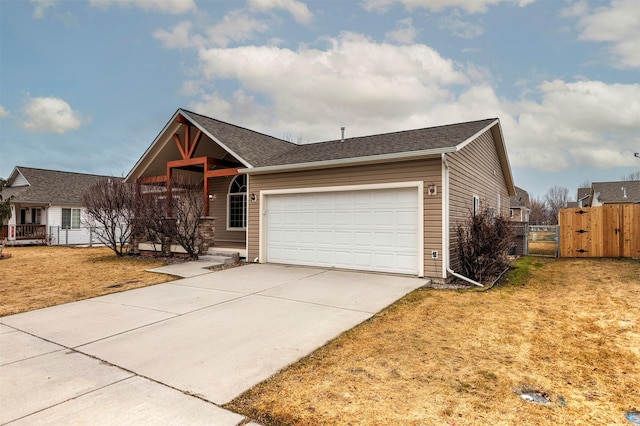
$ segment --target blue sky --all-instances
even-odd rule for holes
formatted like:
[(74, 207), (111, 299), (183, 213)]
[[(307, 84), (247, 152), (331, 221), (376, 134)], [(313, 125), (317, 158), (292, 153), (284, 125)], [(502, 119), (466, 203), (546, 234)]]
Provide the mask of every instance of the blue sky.
[(565, 0), (403, 0), (313, 1), (283, 0), (213, 1), (183, 0), (30, 0), (1, 0), (0, 5), (0, 176), (7, 177), (15, 165), (125, 176), (178, 107), (291, 140), (307, 142), (339, 138), (342, 125), (348, 137), (494, 117), (501, 120), (516, 184), (538, 197), (554, 185), (568, 187), (572, 196), (581, 182), (617, 180), (640, 169), (640, 160), (632, 154), (640, 151), (640, 3), (636, 0), (579, 1)]

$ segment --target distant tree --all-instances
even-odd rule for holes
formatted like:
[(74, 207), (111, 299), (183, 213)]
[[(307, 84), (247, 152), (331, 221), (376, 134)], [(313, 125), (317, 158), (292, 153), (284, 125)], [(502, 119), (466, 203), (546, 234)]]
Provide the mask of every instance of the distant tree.
[(136, 191), (134, 186), (119, 179), (106, 178), (93, 185), (83, 197), (83, 201), (87, 211), (84, 220), (85, 226), (91, 227), (99, 240), (112, 250), (118, 256), (125, 254), (130, 240), (132, 228), (132, 220), (134, 216), (135, 196)]
[(8, 182), (4, 179), (0, 177), (0, 226), (5, 219), (10, 219), (11, 217), (10, 198), (5, 200), (2, 195), (2, 191)]
[(592, 184), (592, 183), (589, 179), (585, 180), (578, 185), (578, 188), (590, 188)]
[(554, 186), (550, 188), (545, 196), (545, 202), (547, 207), (548, 217), (548, 224), (552, 225), (556, 225), (558, 222), (558, 215), (561, 208), (565, 208), (569, 200), (569, 190), (564, 187)]
[(640, 181), (640, 170), (637, 170), (637, 171), (629, 173), (628, 175), (623, 176), (622, 180), (627, 181)]
[(544, 225), (548, 223), (548, 212), (546, 203), (543, 197), (531, 197), (530, 202), (529, 224), (534, 225)]

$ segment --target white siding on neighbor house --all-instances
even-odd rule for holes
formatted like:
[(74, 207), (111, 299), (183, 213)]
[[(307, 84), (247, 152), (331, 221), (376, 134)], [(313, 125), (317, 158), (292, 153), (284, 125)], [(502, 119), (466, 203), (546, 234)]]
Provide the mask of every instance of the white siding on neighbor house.
[(29, 184), (28, 182), (20, 172), (18, 172), (16, 176), (16, 177), (12, 183), (11, 187), (14, 187), (25, 186)]
[[(85, 227), (84, 221), (86, 217), (86, 209), (81, 206), (51, 206), (47, 212), (47, 233), (53, 238), (52, 245), (67, 244), (71, 245), (78, 244), (90, 244), (91, 234), (89, 229)], [(81, 227), (78, 229), (62, 229), (62, 208), (81, 209)], [(94, 237), (92, 242), (96, 242), (95, 237)]]

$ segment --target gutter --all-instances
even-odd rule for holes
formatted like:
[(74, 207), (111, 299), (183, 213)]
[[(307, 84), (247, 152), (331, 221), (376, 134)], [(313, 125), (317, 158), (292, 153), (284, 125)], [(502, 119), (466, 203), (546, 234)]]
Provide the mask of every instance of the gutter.
[(455, 152), (455, 147), (442, 148), (407, 152), (399, 152), (361, 157), (356, 157), (300, 163), (266, 166), (260, 166), (251, 168), (239, 169), (239, 173), (254, 174), (264, 174), (280, 172), (285, 172), (318, 168), (323, 168), (340, 167), (350, 165), (362, 165), (381, 162), (391, 162), (434, 157), (449, 152)]
[(445, 266), (448, 273), (462, 280), (479, 287), (484, 287), (484, 285), (460, 274), (452, 270), (450, 266), (450, 258), (449, 254), (450, 246), (450, 227), (449, 196), (449, 165), (447, 159), (446, 152), (441, 154), (443, 164), (445, 167), (445, 176), (444, 181), (445, 187), (443, 191), (444, 195), (445, 213), (443, 222), (445, 223), (445, 236), (446, 252), (445, 250), (446, 257)]

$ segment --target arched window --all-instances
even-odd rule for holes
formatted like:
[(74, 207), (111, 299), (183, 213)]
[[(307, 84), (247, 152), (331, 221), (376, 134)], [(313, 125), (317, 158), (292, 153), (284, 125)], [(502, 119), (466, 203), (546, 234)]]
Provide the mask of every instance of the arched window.
[(246, 175), (240, 174), (233, 179), (229, 187), (228, 200), (228, 229), (242, 230), (246, 229), (247, 196)]

